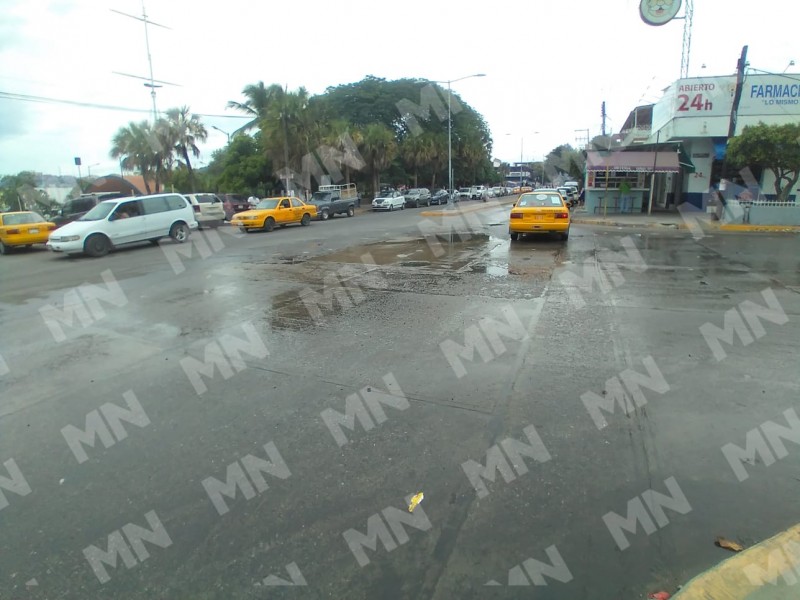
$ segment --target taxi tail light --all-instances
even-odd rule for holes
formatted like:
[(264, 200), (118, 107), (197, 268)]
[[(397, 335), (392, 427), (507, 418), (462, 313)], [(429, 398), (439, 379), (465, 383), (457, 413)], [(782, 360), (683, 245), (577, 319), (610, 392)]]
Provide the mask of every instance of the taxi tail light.
[(511, 213), (510, 218), (514, 219), (517, 218), (521, 219), (523, 215), (521, 214), (523, 213)]
[(567, 212), (565, 213), (556, 213), (555, 218), (560, 219), (569, 218), (569, 213)]
[(57, 228), (55, 224), (49, 224), (47, 227), (47, 229), (51, 231), (56, 229)]
[(16, 228), (12, 228), (6, 230), (8, 234), (18, 234), (20, 233), (20, 229)]

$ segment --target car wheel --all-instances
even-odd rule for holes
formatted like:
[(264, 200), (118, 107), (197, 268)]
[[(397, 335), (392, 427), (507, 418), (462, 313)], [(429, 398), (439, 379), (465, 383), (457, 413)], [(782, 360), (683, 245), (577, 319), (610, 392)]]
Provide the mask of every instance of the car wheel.
[(275, 225), (275, 220), (271, 217), (267, 217), (264, 222), (262, 229), (264, 231), (269, 232), (273, 230)]
[(178, 222), (173, 224), (169, 232), (169, 236), (174, 242), (179, 243), (184, 243), (188, 239), (189, 235), (189, 228), (184, 222)]
[(348, 207), (347, 212), (347, 216), (349, 217), (353, 217), (355, 212), (355, 210), (353, 206), (352, 205)]
[(569, 230), (567, 230), (567, 232), (561, 234), (561, 239), (565, 241), (568, 240), (569, 236)]
[(0, 242), (0, 255), (3, 255), (8, 254), (12, 251), (11, 247), (4, 244), (4, 243)]
[(405, 203), (404, 203), (400, 205), (400, 210), (404, 210), (405, 208)]
[(510, 233), (510, 239), (513, 241), (517, 241), (519, 238), (519, 234), (517, 233)]
[(157, 246), (159, 244), (160, 238), (152, 238), (148, 240), (150, 243)]
[(300, 222), (301, 226), (308, 226), (311, 220), (311, 217), (309, 213), (305, 213), (302, 217)]
[(320, 214), (320, 219), (323, 221), (328, 220), (330, 215), (329, 216), (329, 212), (326, 210), (322, 210)]
[(111, 245), (107, 237), (101, 234), (94, 234), (88, 237), (84, 244), (84, 251), (88, 256), (95, 257), (100, 257), (106, 255), (111, 250)]

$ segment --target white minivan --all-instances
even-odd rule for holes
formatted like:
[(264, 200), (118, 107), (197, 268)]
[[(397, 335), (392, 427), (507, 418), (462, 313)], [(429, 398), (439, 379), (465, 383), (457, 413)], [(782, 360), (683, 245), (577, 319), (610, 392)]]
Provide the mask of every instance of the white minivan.
[(191, 231), (198, 228), (194, 210), (188, 200), (180, 194), (160, 194), (156, 195), (110, 200), (101, 202), (79, 219), (63, 226), (50, 235), (47, 245), (51, 250), (68, 254), (86, 254), (94, 257), (103, 256), (116, 247), (125, 244), (146, 241), (157, 244), (159, 239), (168, 236), (179, 243), (187, 241)]

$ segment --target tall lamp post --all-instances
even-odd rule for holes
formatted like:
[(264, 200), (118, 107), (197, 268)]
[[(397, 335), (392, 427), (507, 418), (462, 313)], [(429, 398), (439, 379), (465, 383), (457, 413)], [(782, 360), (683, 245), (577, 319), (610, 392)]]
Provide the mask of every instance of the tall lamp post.
[(487, 76), (483, 73), (479, 73), (451, 80), (439, 81), (432, 82), (442, 84), (446, 83), (448, 87), (448, 187), (452, 199), (453, 186), (452, 175), (452, 129), (451, 106), (451, 84), (466, 79)]
[(231, 136), (231, 134), (211, 124), (211, 128), (216, 130), (226, 135), (228, 144), (230, 144)]

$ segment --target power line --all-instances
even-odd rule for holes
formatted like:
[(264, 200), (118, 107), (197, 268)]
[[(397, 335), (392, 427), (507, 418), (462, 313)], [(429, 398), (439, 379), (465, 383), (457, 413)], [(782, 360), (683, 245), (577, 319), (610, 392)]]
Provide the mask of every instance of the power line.
[[(0, 99), (15, 100), (19, 101), (49, 104), (61, 104), (85, 108), (91, 108), (103, 110), (109, 110), (134, 113), (151, 113), (151, 110), (101, 104), (70, 100), (0, 91)], [(207, 113), (192, 112), (198, 116), (210, 118), (229, 118), (250, 119), (253, 117), (240, 115), (205, 114)]]

